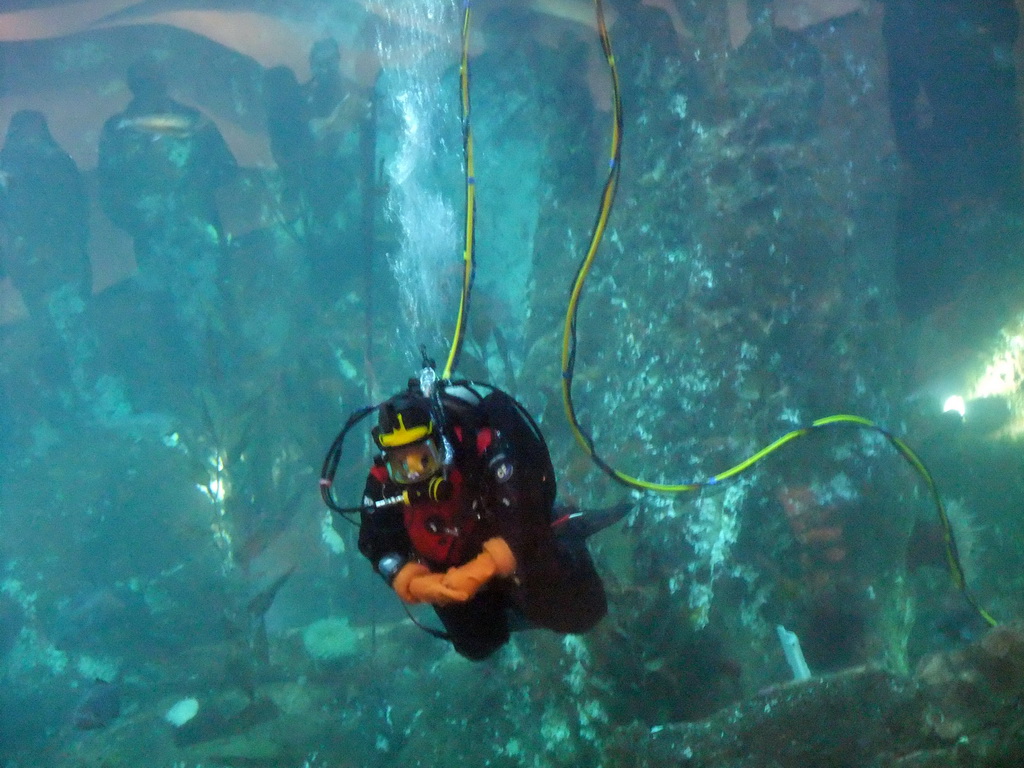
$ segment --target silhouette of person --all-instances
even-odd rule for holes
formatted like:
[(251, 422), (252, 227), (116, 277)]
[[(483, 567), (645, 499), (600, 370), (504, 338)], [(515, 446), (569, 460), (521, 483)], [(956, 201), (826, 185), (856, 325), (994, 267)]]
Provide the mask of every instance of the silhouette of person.
[(69, 394), (84, 397), (89, 384), (85, 368), (95, 353), (95, 341), (85, 324), (86, 307), (92, 292), (92, 273), (87, 249), (89, 204), (80, 172), (73, 159), (61, 148), (51, 134), (43, 113), (24, 109), (12, 115), (0, 157), (0, 219), (4, 230), (1, 274), (5, 270), (20, 293), (38, 338), (40, 384), (54, 400), (66, 400)]
[[(109, 118), (103, 126), (99, 146), (99, 176), (101, 203), (110, 220), (133, 236), (140, 282), (147, 291), (173, 303), (173, 310), (157, 313), (176, 318), (193, 355), (206, 355), (215, 336), (223, 331), (218, 277), (224, 241), (215, 192), (237, 172), (237, 163), (216, 125), (200, 112), (171, 98), (162, 72), (152, 59), (141, 59), (130, 66), (126, 79), (132, 98), (125, 110)], [(161, 326), (167, 328), (167, 318), (162, 317)]]
[[(986, 253), (1006, 225), (1005, 214), (1020, 206), (1022, 162), (1013, 50), (1020, 26), (1015, 0), (949, 0), (940, 3), (915, 0), (885, 0), (883, 31), (888, 55), (890, 112), (896, 143), (909, 171), (898, 223), (897, 272), (905, 312), (915, 317), (952, 298), (965, 278), (992, 267), (998, 254)], [(963, 238), (970, 232), (974, 243)]]
[[(314, 140), (311, 130), (309, 109), (301, 87), (293, 71), (287, 66), (277, 66), (266, 71), (263, 82), (264, 105), (271, 151), (281, 176), (281, 191), (284, 216), (288, 223), (303, 219), (306, 202), (306, 179), (315, 161)], [(301, 233), (293, 232), (297, 239), (301, 239)]]
[(323, 285), (335, 284), (346, 269), (346, 254), (353, 249), (359, 207), (358, 158), (359, 134), (355, 127), (361, 119), (362, 100), (353, 94), (341, 75), (339, 43), (332, 38), (325, 38), (312, 45), (310, 56), (311, 80), (300, 85), (290, 69), (280, 66), (268, 70), (264, 79), (264, 103), (272, 152), (282, 176), (282, 201), (289, 230), (306, 248), (317, 283)]
[(955, 0), (939, 3), (910, 0), (886, 0), (884, 27), (889, 63), (891, 117), (898, 146), (915, 174), (945, 196), (1019, 192), (1021, 166), (1020, 129), (1016, 106), (1016, 79), (1013, 51), (1020, 25), (1015, 0)]

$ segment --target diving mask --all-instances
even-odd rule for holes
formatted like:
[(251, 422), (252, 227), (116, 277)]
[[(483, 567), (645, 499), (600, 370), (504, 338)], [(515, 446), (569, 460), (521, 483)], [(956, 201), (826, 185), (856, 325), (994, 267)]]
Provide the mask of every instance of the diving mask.
[(418, 483), (426, 480), (440, 472), (443, 465), (443, 460), (436, 445), (433, 440), (425, 440), (385, 450), (385, 461), (390, 478), (395, 482), (404, 485)]

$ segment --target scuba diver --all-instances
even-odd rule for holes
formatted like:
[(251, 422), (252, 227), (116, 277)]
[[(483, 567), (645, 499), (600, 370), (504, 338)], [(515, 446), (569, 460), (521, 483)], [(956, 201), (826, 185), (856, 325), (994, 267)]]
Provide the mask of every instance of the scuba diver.
[[(508, 394), (488, 385), (451, 378), (461, 349), (474, 271), (475, 179), (472, 132), (469, 120), (469, 4), (465, 4), (460, 75), (466, 191), (466, 235), (464, 243), (462, 292), (447, 364), (439, 377), (424, 350), (421, 377), (384, 402), (354, 410), (326, 454), (320, 476), (320, 492), (328, 508), (345, 516), (359, 512), (359, 550), (405, 604), (431, 604), (445, 631), (425, 630), (452, 643), (456, 652), (473, 661), (486, 659), (508, 642), (513, 631), (542, 627), (562, 634), (584, 633), (607, 613), (607, 596), (586, 546), (586, 537), (623, 518), (633, 506), (628, 503), (589, 512), (555, 508), (556, 482), (550, 455), (537, 425), (522, 406)], [(835, 413), (794, 429), (730, 468), (688, 483), (651, 482), (616, 469), (598, 454), (594, 442), (578, 421), (571, 395), (576, 353), (577, 304), (607, 223), (618, 180), (622, 126), (617, 74), (601, 6), (598, 0), (598, 27), (612, 77), (614, 119), (611, 160), (590, 244), (575, 279), (566, 316), (562, 347), (562, 398), (570, 428), (583, 450), (609, 478), (634, 490), (671, 494), (698, 491), (731, 479), (793, 440), (833, 425), (851, 425), (880, 434), (927, 483), (940, 521), (945, 558), (954, 585), (984, 621), (993, 627), (996, 621), (969, 593), (952, 532), (935, 480), (904, 440), (864, 417)], [(377, 415), (372, 438), (380, 452), (369, 471), (361, 506), (341, 507), (334, 498), (333, 487), (346, 435), (364, 418)]]
[(535, 422), (515, 399), (501, 390), (472, 382), (430, 383), (423, 387), (418, 380), (377, 407), (378, 424), (371, 432), (379, 451), (366, 483), (359, 533), (359, 550), (406, 604), (430, 603), (447, 632), (436, 634), (449, 640), (460, 655), (472, 660), (483, 660), (509, 641), (511, 631), (539, 627), (562, 633), (582, 633), (593, 627), (608, 611), (605, 590), (584, 543), (587, 536), (622, 519), (631, 509), (630, 503), (585, 513), (569, 508), (555, 508), (556, 483), (549, 453)]
[[(469, 109), (469, 4), (464, 7), (462, 59), (460, 75), (466, 191), (466, 227), (463, 248), (463, 280), (456, 325), (446, 365), (439, 377), (424, 347), (420, 377), (409, 381), (407, 388), (381, 403), (352, 411), (327, 453), (320, 473), (320, 491), (326, 506), (359, 527), (358, 548), (405, 604), (431, 604), (445, 630), (422, 629), (451, 643), (457, 653), (473, 661), (486, 659), (509, 641), (512, 631), (542, 627), (563, 634), (586, 633), (608, 612), (606, 592), (585, 544), (588, 536), (622, 519), (632, 508), (630, 502), (591, 512), (555, 507), (556, 480), (549, 452), (535, 421), (513, 397), (490, 385), (452, 378), (464, 337), (474, 270), (475, 177)], [(333, 487), (346, 436), (364, 417), (378, 417), (371, 436), (380, 452), (370, 469), (361, 505), (343, 508), (334, 497)]]

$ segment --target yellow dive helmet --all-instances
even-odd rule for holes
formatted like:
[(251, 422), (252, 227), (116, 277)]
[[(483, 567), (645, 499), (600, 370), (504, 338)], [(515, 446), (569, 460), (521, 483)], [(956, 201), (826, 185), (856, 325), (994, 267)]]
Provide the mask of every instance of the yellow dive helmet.
[(378, 409), (378, 425), (371, 431), (374, 442), (383, 451), (391, 480), (406, 485), (421, 482), (437, 474), (443, 466), (429, 400), (411, 387), (408, 391), (399, 394), (384, 402)]

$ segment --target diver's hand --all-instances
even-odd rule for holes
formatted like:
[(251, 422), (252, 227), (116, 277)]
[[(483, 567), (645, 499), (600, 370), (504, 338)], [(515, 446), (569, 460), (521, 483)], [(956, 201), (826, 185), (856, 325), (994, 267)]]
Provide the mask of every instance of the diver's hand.
[(509, 576), (514, 573), (517, 565), (515, 558), (504, 538), (496, 537), (484, 542), (481, 554), (462, 566), (451, 568), (444, 574), (443, 584), (450, 588), (468, 594), (467, 599), (472, 597), (487, 583), (496, 576)]
[(434, 573), (424, 564), (410, 561), (404, 565), (396, 575), (391, 585), (402, 601), (410, 604), (425, 603), (443, 606), (468, 600), (470, 596), (466, 593), (443, 584), (444, 574)]
[(444, 574), (438, 573), (431, 573), (426, 575), (416, 577), (410, 581), (408, 590), (417, 602), (428, 603), (438, 606), (444, 606), (467, 601), (472, 596), (465, 592), (451, 587), (443, 583)]

